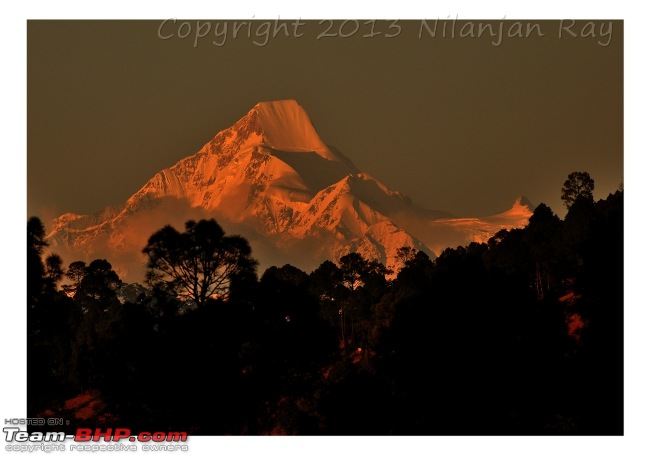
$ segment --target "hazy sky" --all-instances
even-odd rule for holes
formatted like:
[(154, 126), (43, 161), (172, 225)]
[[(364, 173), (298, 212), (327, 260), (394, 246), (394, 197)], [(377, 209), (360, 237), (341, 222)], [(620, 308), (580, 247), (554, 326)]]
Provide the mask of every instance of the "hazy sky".
[[(337, 147), (360, 168), (427, 208), (445, 210), (461, 216), (486, 215), (506, 210), (518, 195), (524, 194), (534, 203), (545, 202), (563, 217), (560, 189), (569, 172), (585, 169), (596, 180), (596, 197), (603, 197), (623, 183), (623, 25), (622, 21), (566, 22), (534, 20), (516, 22), (485, 21), (429, 22), (413, 21), (376, 21), (372, 38), (370, 25), (363, 21), (342, 23), (281, 20), (274, 38), (275, 21), (188, 21), (161, 25), (161, 21), (30, 21), (27, 26), (28, 88), (28, 214), (48, 219), (65, 212), (92, 213), (108, 205), (121, 204), (158, 171), (197, 151), (219, 131), (228, 127), (260, 101), (294, 98), (306, 109), (323, 141)], [(193, 44), (196, 32), (207, 35)], [(237, 38), (233, 38), (236, 22), (240, 22)]]

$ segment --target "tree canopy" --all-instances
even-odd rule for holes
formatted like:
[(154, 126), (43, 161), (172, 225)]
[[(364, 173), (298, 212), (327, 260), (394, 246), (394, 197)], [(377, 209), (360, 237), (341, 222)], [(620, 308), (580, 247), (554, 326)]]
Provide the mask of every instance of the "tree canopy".
[[(409, 247), (397, 250), (398, 275), (390, 281), (385, 265), (355, 252), (322, 264), (310, 274), (289, 264), (269, 267), (258, 280), (248, 241), (236, 236), (227, 236), (215, 220), (189, 221), (183, 233), (168, 226), (153, 234), (144, 250), (149, 260), (149, 287), (122, 283), (108, 260), (72, 261), (65, 272), (61, 258), (48, 254), (42, 222), (35, 218), (28, 221), (27, 391), (29, 416), (55, 414), (85, 427), (103, 426), (126, 427), (136, 432), (155, 428), (197, 435), (236, 434), (365, 435), (623, 434), (623, 245), (623, 190), (597, 202), (578, 196), (562, 220), (545, 204), (538, 205), (525, 228), (500, 231), (485, 243), (447, 248), (435, 258)], [(93, 414), (82, 418), (70, 402), (89, 408), (87, 397), (92, 397)], [(183, 400), (160, 400), (170, 390), (181, 390)], [(169, 359), (183, 359), (182, 368), (169, 368)], [(52, 425), (52, 431), (75, 430)]]
[(214, 219), (197, 221), (191, 220), (186, 222), (185, 231), (181, 233), (169, 225), (154, 233), (149, 239), (143, 251), (148, 257), (148, 268), (147, 279), (151, 285), (160, 285), (177, 294), (179, 298), (195, 302), (199, 306), (203, 305), (211, 299), (228, 299), (232, 285), (240, 275), (247, 275), (254, 273), (257, 263), (251, 256), (251, 249), (246, 239), (237, 235), (227, 236), (221, 227)]
[(569, 174), (569, 175), (563, 186), (561, 197), (567, 209), (570, 209), (575, 201), (580, 198), (584, 198), (593, 203), (594, 180), (590, 176), (588, 172), (580, 172), (576, 171)]
[(45, 294), (52, 297), (56, 290), (56, 283), (61, 279), (63, 275), (61, 258), (55, 254), (51, 254), (43, 261), (42, 257), (48, 244), (45, 238), (45, 229), (41, 220), (37, 217), (32, 217), (28, 220), (27, 227), (27, 294), (28, 300), (32, 305)]

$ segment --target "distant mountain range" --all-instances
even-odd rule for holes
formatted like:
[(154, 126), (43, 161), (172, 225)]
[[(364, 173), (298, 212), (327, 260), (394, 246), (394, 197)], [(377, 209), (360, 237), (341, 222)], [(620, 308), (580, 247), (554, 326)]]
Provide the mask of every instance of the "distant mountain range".
[(423, 251), (433, 257), (447, 247), (485, 241), (499, 230), (525, 226), (532, 213), (530, 203), (520, 196), (507, 212), (482, 218), (457, 218), (445, 212), (425, 209), (417, 206), (405, 195), (388, 187), (370, 175), (362, 172), (338, 150), (323, 143), (303, 108), (294, 100), (260, 102), (231, 127), (221, 131), (197, 152), (160, 171), (122, 205), (106, 208), (92, 215), (65, 214), (52, 221), (48, 239), (53, 250), (61, 255), (66, 263), (77, 260), (108, 259), (126, 282), (142, 281), (145, 259), (141, 251), (152, 233), (169, 223), (181, 231), (188, 219), (215, 218), (228, 234), (240, 234), (248, 239), (262, 271), (269, 266), (290, 263), (309, 272), (327, 259), (334, 260), (350, 252), (358, 252), (367, 258), (378, 259), (390, 267), (395, 266), (396, 251), (405, 245)]

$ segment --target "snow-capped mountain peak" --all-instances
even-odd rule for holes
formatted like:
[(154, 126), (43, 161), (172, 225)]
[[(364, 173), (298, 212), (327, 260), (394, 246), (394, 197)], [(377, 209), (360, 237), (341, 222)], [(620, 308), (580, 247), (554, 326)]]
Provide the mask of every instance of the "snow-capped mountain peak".
[(281, 100), (283, 101), (260, 102), (253, 109), (260, 127), (263, 145), (272, 149), (288, 152), (313, 152), (329, 160), (337, 160), (337, 156), (324, 144), (315, 130), (309, 117), (303, 108), (294, 100)]
[(356, 251), (370, 259), (378, 259), (390, 266), (395, 266), (395, 254), (400, 247), (407, 246), (425, 251), (432, 256), (446, 246), (454, 246), (476, 240), (485, 241), (491, 234), (505, 227), (518, 227), (526, 223), (532, 212), (523, 198), (518, 199), (508, 212), (481, 219), (442, 219), (431, 211), (418, 207), (405, 195), (388, 187), (371, 175), (360, 171), (340, 152), (322, 141), (304, 109), (294, 100), (260, 102), (232, 126), (219, 132), (197, 152), (160, 171), (121, 206), (107, 208), (92, 215), (64, 215), (54, 220), (47, 240), (66, 262), (106, 257), (127, 281), (141, 280), (144, 274), (142, 249), (151, 234), (166, 224), (182, 229), (186, 219), (215, 217), (227, 232), (244, 235), (251, 242), (254, 256), (265, 266), (290, 263), (307, 270), (315, 268), (325, 259), (336, 260), (344, 254)]

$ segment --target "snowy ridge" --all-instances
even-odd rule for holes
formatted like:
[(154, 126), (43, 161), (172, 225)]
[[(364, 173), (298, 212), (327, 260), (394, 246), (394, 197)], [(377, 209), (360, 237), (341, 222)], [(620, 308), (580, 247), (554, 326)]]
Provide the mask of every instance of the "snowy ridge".
[(433, 256), (446, 247), (486, 240), (500, 229), (524, 226), (532, 214), (529, 203), (520, 197), (507, 212), (484, 218), (441, 218), (446, 213), (418, 208), (407, 196), (389, 188), (371, 175), (361, 172), (340, 151), (326, 145), (318, 135), (304, 109), (294, 100), (259, 103), (231, 127), (219, 132), (197, 152), (158, 172), (121, 206), (107, 208), (93, 215), (65, 214), (52, 221), (48, 240), (66, 262), (106, 257), (126, 281), (140, 281), (144, 274), (142, 249), (151, 234), (166, 224), (182, 229), (185, 221), (190, 218), (215, 217), (228, 233), (238, 233), (248, 238), (262, 267), (291, 263), (306, 270), (315, 269), (324, 259), (337, 260), (342, 255), (356, 251), (370, 259), (376, 259), (396, 268), (395, 257), (399, 247), (409, 246)]
[(257, 119), (263, 132), (263, 144), (271, 148), (291, 152), (314, 152), (328, 160), (336, 160), (337, 158), (320, 139), (304, 109), (294, 100), (282, 100), (284, 101), (266, 102), (258, 103), (253, 109), (257, 114)]

